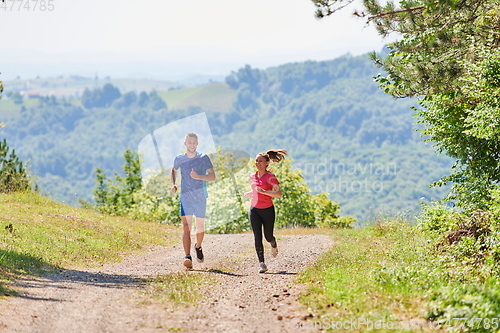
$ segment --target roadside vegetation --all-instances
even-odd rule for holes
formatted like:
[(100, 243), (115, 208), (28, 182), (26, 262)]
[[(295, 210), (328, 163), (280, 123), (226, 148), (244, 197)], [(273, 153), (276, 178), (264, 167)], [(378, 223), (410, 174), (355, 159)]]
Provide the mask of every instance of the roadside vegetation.
[(24, 192), (9, 193), (0, 193), (0, 296), (13, 292), (9, 286), (14, 279), (23, 275), (35, 276), (61, 268), (78, 267), (90, 267), (119, 260), (125, 255), (142, 251), (156, 245), (168, 246), (178, 242), (178, 233), (177, 229), (155, 223), (141, 221), (99, 213), (85, 209), (72, 207), (57, 203), (36, 193)]
[[(411, 226), (405, 219), (386, 219), (378, 221), (366, 228), (353, 230), (341, 229), (331, 231), (335, 246), (317, 262), (300, 275), (297, 281), (304, 284), (307, 289), (301, 296), (301, 302), (312, 311), (313, 317), (304, 323), (304, 327), (337, 328), (341, 331), (356, 332), (420, 332), (448, 331), (455, 332), (496, 332), (500, 330), (500, 283), (498, 257), (499, 250), (498, 243), (498, 227), (494, 232), (490, 226), (498, 225), (498, 216), (486, 216), (478, 212), (465, 220), (463, 215), (451, 213), (447, 207), (427, 207), (417, 226)], [(446, 225), (445, 230), (435, 228), (439, 225)]]
[[(83, 206), (105, 213), (131, 217), (129, 218), (161, 222), (175, 226), (180, 224), (179, 208), (179, 195), (170, 193), (170, 176), (161, 174), (152, 178), (144, 188), (142, 179), (139, 155), (127, 149), (124, 154), (123, 176), (115, 172), (114, 178), (109, 179), (99, 167), (96, 171), (96, 186), (94, 190), (95, 204), (81, 200)], [(236, 233), (250, 230), (247, 213), (248, 201), (242, 199), (243, 193), (249, 190), (248, 176), (256, 170), (249, 158), (238, 159), (231, 153), (220, 150), (211, 156), (217, 176), (217, 180), (208, 184), (207, 214), (210, 218), (206, 222), (206, 230), (210, 233)], [(312, 194), (303, 177), (300, 169), (293, 170), (290, 158), (269, 168), (280, 181), (284, 196), (276, 201), (277, 215), (276, 228), (306, 227), (345, 228), (352, 228), (356, 220), (350, 216), (340, 216), (340, 204), (332, 201), (328, 197), (328, 193)]]

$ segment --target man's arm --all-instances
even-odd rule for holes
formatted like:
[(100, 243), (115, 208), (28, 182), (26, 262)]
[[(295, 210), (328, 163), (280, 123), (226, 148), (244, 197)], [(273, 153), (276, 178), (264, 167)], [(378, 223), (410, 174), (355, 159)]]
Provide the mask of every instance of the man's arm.
[(171, 189), (174, 194), (177, 190), (177, 185), (175, 184), (176, 180), (176, 171), (174, 167), (172, 167), (171, 172), (171, 179), (172, 185)]
[(213, 168), (209, 168), (211, 169), (207, 169), (207, 173), (205, 175), (201, 175), (197, 174), (193, 169), (190, 174), (190, 175), (193, 179), (207, 181), (214, 181), (216, 178)]

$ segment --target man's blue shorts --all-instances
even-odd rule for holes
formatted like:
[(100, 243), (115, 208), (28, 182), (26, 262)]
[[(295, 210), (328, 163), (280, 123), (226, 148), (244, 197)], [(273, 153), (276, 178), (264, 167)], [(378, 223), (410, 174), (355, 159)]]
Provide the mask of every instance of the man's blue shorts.
[(181, 200), (180, 208), (180, 212), (181, 216), (195, 215), (198, 218), (205, 218), (206, 210), (206, 201), (191, 202), (187, 200)]

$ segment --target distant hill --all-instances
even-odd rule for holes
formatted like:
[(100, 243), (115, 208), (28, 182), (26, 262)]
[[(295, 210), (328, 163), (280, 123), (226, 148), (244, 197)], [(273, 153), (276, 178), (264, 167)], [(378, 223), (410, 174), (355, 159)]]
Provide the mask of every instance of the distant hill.
[[(83, 107), (78, 98), (38, 98), (36, 103), (26, 99), (17, 104), (9, 100), (0, 101), (0, 121), (8, 124), (0, 132), (0, 136), (5, 136), (20, 158), (30, 161), (31, 172), (36, 175), (41, 189), (57, 200), (75, 204), (80, 197), (91, 201), (96, 166), (103, 169), (109, 174), (119, 171), (123, 161), (122, 155), (126, 148), (135, 149), (142, 138), (159, 127), (187, 116), (202, 112), (206, 113), (215, 143), (225, 149), (244, 150), (252, 156), (270, 148), (287, 148), (295, 166), (301, 168), (312, 192), (329, 192), (331, 199), (341, 203), (341, 215), (351, 214), (363, 222), (382, 214), (394, 214), (401, 212), (410, 216), (418, 212), (421, 203), (444, 196), (445, 189), (429, 189), (428, 185), (449, 172), (452, 161), (444, 156), (437, 156), (428, 145), (421, 142), (418, 133), (413, 130), (413, 100), (394, 100), (378, 89), (372, 78), (378, 72), (366, 55), (354, 57), (347, 55), (330, 61), (296, 63), (260, 70), (246, 66), (234, 71), (225, 81), (192, 87), (181, 87), (160, 83), (127, 80), (110, 82), (119, 88), (121, 95), (110, 100), (106, 107)], [(44, 89), (64, 89), (77, 83), (50, 81)], [(41, 87), (45, 79), (37, 79), (37, 87)], [(6, 91), (12, 88), (7, 81)], [(158, 103), (158, 96), (166, 103)]]
[(220, 83), (212, 83), (189, 88), (179, 89), (171, 89), (158, 94), (168, 103), (169, 108), (174, 109), (186, 109), (192, 107), (198, 107), (204, 110), (208, 111), (224, 113), (229, 112), (236, 97), (236, 91), (232, 90), (227, 84), (219, 82)]
[(48, 96), (54, 96), (58, 98), (69, 98), (81, 96), (85, 89), (91, 89), (104, 86), (106, 84), (111, 84), (124, 92), (131, 91), (141, 92), (142, 91), (167, 91), (173, 89), (177, 89), (188, 88), (211, 83), (222, 82), (225, 77), (215, 76), (196, 76), (173, 82), (159, 80), (145, 79), (140, 79), (101, 77), (93, 77), (71, 76), (67, 77), (59, 76), (60, 77), (44, 78), (39, 77), (32, 79), (20, 79), (4, 81), (4, 89), (3, 98), (0, 102), (0, 110), (17, 109), (16, 107), (11, 105), (12, 101), (9, 95), (16, 92), (21, 94), (25, 99), (30, 101), (31, 104), (27, 101), (29, 107), (36, 106), (38, 98)]

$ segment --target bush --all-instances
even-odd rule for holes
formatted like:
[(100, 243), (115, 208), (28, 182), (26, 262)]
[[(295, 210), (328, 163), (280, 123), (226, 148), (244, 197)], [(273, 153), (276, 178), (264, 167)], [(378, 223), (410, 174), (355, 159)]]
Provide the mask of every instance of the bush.
[(437, 323), (451, 325), (454, 330), (472, 332), (486, 332), (497, 331), (500, 326), (498, 316), (500, 310), (500, 192), (497, 186), (491, 192), (491, 198), (487, 203), (485, 211), (477, 209), (472, 211), (456, 212), (451, 208), (438, 205), (425, 207), (420, 219), (420, 227), (436, 237), (434, 241), (436, 252), (431, 255), (439, 257), (442, 263), (442, 268), (450, 272), (455, 272), (453, 280), (447, 285), (432, 292), (428, 308), (427, 318)]
[(351, 216), (338, 216), (340, 209), (340, 204), (332, 201), (328, 197), (328, 193), (321, 193), (312, 196), (313, 204), (314, 209), (315, 207), (315, 219), (317, 226), (321, 227), (330, 228), (352, 228), (354, 223), (356, 222), (356, 219)]
[(424, 205), (422, 211), (422, 212), (418, 218), (419, 227), (424, 230), (430, 231), (436, 233), (441, 233), (451, 231), (453, 227), (456, 223), (457, 212), (453, 211), (453, 209), (440, 203), (436, 203), (432, 205)]
[(500, 326), (500, 322), (498, 315), (500, 312), (500, 281), (496, 280), (491, 280), (482, 285), (466, 285), (450, 287), (444, 287), (433, 294), (427, 315), (427, 319), (434, 321), (443, 325), (452, 325), (461, 331), (472, 332), (496, 332)]

